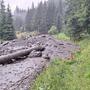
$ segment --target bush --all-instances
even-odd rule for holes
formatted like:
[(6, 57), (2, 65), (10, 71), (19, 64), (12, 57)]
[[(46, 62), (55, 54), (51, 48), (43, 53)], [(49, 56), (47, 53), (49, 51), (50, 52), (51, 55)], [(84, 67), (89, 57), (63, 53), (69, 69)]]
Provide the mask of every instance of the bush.
[(55, 39), (56, 38), (60, 40), (70, 40), (70, 36), (69, 38), (66, 34), (62, 33), (58, 33), (60, 34), (55, 35)]
[(57, 30), (56, 26), (52, 26), (50, 30), (47, 32), (52, 35), (57, 34), (58, 34), (58, 30)]
[(28, 37), (33, 36), (37, 36), (39, 33), (35, 31), (31, 32), (25, 32), (17, 31), (16, 34), (17, 38), (19, 39)]

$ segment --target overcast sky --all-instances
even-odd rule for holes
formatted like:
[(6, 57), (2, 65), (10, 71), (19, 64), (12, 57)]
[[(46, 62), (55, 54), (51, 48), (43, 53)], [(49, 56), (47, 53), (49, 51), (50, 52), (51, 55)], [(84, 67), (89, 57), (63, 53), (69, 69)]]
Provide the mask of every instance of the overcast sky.
[(5, 5), (7, 5), (9, 3), (11, 7), (12, 11), (14, 11), (16, 6), (21, 7), (19, 8), (28, 9), (26, 8), (31, 7), (33, 1), (35, 5), (35, 6), (39, 3), (37, 2), (44, 1), (46, 0), (3, 0), (5, 1)]

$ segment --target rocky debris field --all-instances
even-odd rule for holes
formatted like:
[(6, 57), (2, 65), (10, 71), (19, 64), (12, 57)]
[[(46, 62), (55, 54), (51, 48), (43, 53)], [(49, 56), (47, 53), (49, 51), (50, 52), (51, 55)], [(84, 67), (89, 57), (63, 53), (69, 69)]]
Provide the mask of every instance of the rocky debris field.
[[(80, 50), (79, 46), (69, 41), (64, 41), (58, 40), (49, 35), (39, 35), (41, 36), (37, 36), (21, 39), (17, 39), (12, 41), (8, 41), (1, 44), (0, 45), (0, 60), (2, 60), (1, 56), (2, 57), (6, 57), (8, 55), (8, 59), (13, 62), (1, 63), (0, 64), (0, 90), (30, 90), (30, 83), (31, 85), (34, 79), (35, 81), (36, 76), (42, 71), (45, 66), (55, 58), (66, 59), (70, 59), (72, 54)], [(17, 54), (19, 58), (13, 57), (9, 58), (9, 55), (16, 54), (18, 51), (20, 54), (20, 51), (23, 52), (23, 50), (26, 51), (31, 48), (35, 47), (42, 47), (45, 49), (41, 50), (38, 50), (34, 49), (26, 54), (23, 55), (25, 56), (20, 56), (20, 58), (18, 54)]]

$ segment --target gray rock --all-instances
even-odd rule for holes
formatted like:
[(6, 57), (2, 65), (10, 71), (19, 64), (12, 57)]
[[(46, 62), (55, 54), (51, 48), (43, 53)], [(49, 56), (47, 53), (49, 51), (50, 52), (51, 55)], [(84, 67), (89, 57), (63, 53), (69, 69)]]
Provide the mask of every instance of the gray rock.
[(4, 46), (10, 43), (9, 42), (9, 41), (6, 41), (1, 45)]
[(40, 51), (35, 51), (35, 50), (31, 52), (28, 56), (30, 58), (41, 57), (42, 57), (42, 52)]
[(44, 54), (42, 57), (45, 59), (50, 60), (50, 58), (48, 54)]

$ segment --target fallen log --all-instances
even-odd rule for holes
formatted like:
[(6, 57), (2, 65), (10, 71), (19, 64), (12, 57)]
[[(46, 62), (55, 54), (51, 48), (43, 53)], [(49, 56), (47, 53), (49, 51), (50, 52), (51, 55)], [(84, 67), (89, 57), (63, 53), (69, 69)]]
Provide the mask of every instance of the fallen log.
[(21, 50), (7, 55), (0, 56), (0, 64), (7, 64), (13, 61), (14, 60), (16, 60), (20, 58), (21, 57), (23, 57), (29, 55), (33, 50), (40, 51), (44, 51), (45, 48), (43, 47), (38, 46), (40, 47), (33, 47), (29, 49)]

